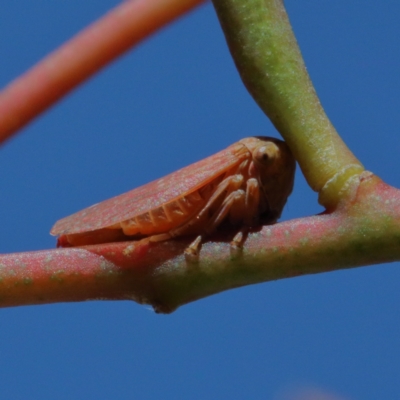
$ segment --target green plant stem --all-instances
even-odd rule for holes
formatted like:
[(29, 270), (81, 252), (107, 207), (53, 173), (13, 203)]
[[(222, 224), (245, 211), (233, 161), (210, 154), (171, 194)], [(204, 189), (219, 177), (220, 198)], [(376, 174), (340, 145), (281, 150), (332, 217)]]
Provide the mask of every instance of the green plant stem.
[(349, 178), (363, 171), (363, 167), (342, 141), (323, 110), (307, 72), (282, 1), (278, 0), (212, 0), (215, 7), (229, 47), (244, 84), (260, 107), (271, 120), (291, 148), (310, 186), (320, 193), (320, 203), (329, 209), (334, 209), (341, 197), (341, 191)]

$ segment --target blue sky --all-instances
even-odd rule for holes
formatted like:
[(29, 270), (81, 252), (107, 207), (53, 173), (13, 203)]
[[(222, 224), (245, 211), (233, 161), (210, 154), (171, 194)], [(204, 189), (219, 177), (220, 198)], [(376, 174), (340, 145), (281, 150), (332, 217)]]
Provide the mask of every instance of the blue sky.
[[(95, 302), (0, 309), (0, 377), (1, 397), (7, 399), (199, 399), (287, 399), (283, 393), (311, 387), (347, 400), (400, 399), (400, 328), (399, 263), (392, 263), (260, 284), (223, 293), (185, 306), (168, 317), (131, 302)], [(84, 85), (23, 130), (0, 150), (0, 167), (2, 179), (0, 246), (1, 253), (53, 248), (56, 240), (48, 233), (55, 220), (97, 202), (140, 185), (214, 153), (245, 136), (278, 134), (244, 89), (231, 60), (212, 7), (209, 3), (151, 38)], [(400, 91), (399, 69), (400, 3), (393, 1), (373, 2), (337, 0), (333, 2), (285, 0), (286, 6), (311, 76), (326, 111), (347, 144), (366, 167), (394, 186), (400, 187), (398, 167), (400, 113), (398, 95)], [(21, 0), (2, 4), (0, 19), (0, 86), (4, 85), (118, 2), (109, 0), (87, 1)], [(298, 170), (294, 192), (283, 212), (283, 220), (321, 212), (316, 195), (310, 190)]]

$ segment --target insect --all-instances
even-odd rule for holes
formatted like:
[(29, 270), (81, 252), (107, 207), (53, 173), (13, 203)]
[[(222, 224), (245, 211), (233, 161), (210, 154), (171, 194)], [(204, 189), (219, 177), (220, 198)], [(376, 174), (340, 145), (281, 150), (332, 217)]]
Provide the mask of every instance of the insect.
[[(94, 205), (58, 221), (51, 230), (51, 234), (59, 236), (58, 246), (67, 247), (135, 239), (150, 237), (154, 242), (180, 236), (200, 236), (189, 247), (189, 252), (196, 253), (200, 245), (201, 236), (209, 235), (222, 226), (239, 230), (276, 222), (292, 190), (295, 170), (295, 161), (286, 143), (278, 139), (267, 137), (250, 137), (241, 140), (216, 154), (124, 194)], [(240, 245), (241, 236), (237, 236), (235, 245)]]

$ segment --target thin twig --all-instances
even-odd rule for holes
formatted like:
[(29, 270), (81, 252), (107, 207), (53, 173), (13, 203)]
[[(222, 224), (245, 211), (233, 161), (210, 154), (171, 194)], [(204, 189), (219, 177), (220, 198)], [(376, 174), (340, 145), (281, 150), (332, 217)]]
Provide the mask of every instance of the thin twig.
[(203, 2), (205, 0), (130, 0), (122, 3), (99, 20), (91, 25), (40, 62), (30, 70), (7, 86), (0, 94), (0, 144), (14, 133), (73, 89), (120, 55), (162, 27)]

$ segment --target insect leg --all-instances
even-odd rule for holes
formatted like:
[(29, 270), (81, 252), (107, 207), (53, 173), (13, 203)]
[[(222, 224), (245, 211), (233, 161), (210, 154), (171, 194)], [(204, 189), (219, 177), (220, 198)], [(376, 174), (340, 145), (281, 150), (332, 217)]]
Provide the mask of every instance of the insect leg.
[[(210, 234), (225, 219), (227, 215), (233, 212), (233, 215), (239, 216), (240, 211), (244, 210), (245, 198), (245, 192), (240, 189), (233, 192), (225, 199), (220, 208), (215, 214), (210, 222), (206, 228), (206, 233)], [(201, 245), (202, 237), (198, 236), (185, 250), (184, 252), (187, 263), (196, 263), (198, 262)], [(236, 235), (234, 239), (240, 240)]]
[(259, 219), (260, 190), (260, 188), (257, 179), (253, 178), (249, 178), (246, 183), (246, 191), (244, 209), (242, 214), (244, 228), (236, 234), (230, 244), (230, 252), (232, 257), (237, 257), (242, 254), (243, 244), (246, 239), (247, 235), (247, 228), (258, 225)]
[[(238, 190), (236, 191), (231, 194), (235, 193), (235, 199), (234, 197), (233, 202), (230, 206), (229, 213), (229, 221), (232, 226), (240, 226), (243, 224), (243, 220), (245, 213), (246, 209), (245, 198), (245, 192), (242, 190)], [(228, 199), (226, 199), (225, 203)]]
[[(198, 263), (201, 246), (202, 238), (199, 234), (196, 238), (184, 251), (185, 261), (186, 259), (187, 264), (194, 264)], [(149, 239), (152, 242), (156, 242), (163, 241), (167, 240), (171, 238), (171, 235), (167, 234), (160, 234), (151, 236)]]
[[(239, 189), (229, 195), (225, 200), (218, 211), (213, 218), (210, 223), (207, 227), (207, 233), (211, 233), (228, 215), (231, 222), (235, 223), (243, 221), (243, 216), (246, 210), (246, 203), (245, 205), (246, 198), (246, 194), (243, 190)], [(232, 257), (236, 257), (241, 255), (242, 251), (243, 244), (247, 235), (246, 229), (243, 229), (237, 233), (233, 239), (230, 244), (230, 252)]]
[(210, 212), (212, 217), (220, 209), (223, 198), (230, 194), (241, 186), (243, 179), (242, 175), (233, 175), (225, 179), (219, 184), (217, 189), (199, 213), (182, 225), (167, 233), (172, 237), (177, 237), (192, 232), (197, 233), (201, 233), (204, 231), (204, 227), (207, 223), (210, 217)]
[(230, 253), (232, 258), (236, 258), (242, 255), (243, 245), (247, 237), (247, 229), (245, 228), (238, 232), (230, 243)]
[(238, 218), (240, 217), (239, 212), (244, 209), (245, 199), (245, 192), (240, 189), (233, 192), (228, 196), (226, 198), (220, 207), (215, 213), (207, 225), (205, 230), (210, 235), (221, 223), (227, 216), (228, 214), (233, 216), (233, 219), (236, 223)]
[(248, 227), (253, 227), (259, 224), (259, 216), (260, 194), (260, 187), (258, 182), (256, 178), (251, 178), (247, 180), (246, 185), (245, 213), (244, 214), (244, 225)]
[(149, 237), (150, 242), (158, 242), (167, 240), (171, 238), (172, 236), (168, 233), (164, 233), (166, 234), (159, 234), (153, 235)]
[(201, 248), (202, 237), (198, 236), (184, 251), (185, 261), (186, 259), (187, 264), (194, 264), (198, 263), (199, 259), (199, 256)]
[(222, 202), (224, 197), (226, 202), (226, 197), (230, 195), (234, 191), (240, 188), (243, 182), (243, 176), (239, 174), (235, 174), (237, 175), (230, 176), (222, 181), (203, 209), (201, 211), (199, 214), (199, 218), (200, 218), (207, 213), (214, 207), (220, 207), (218, 203)]

